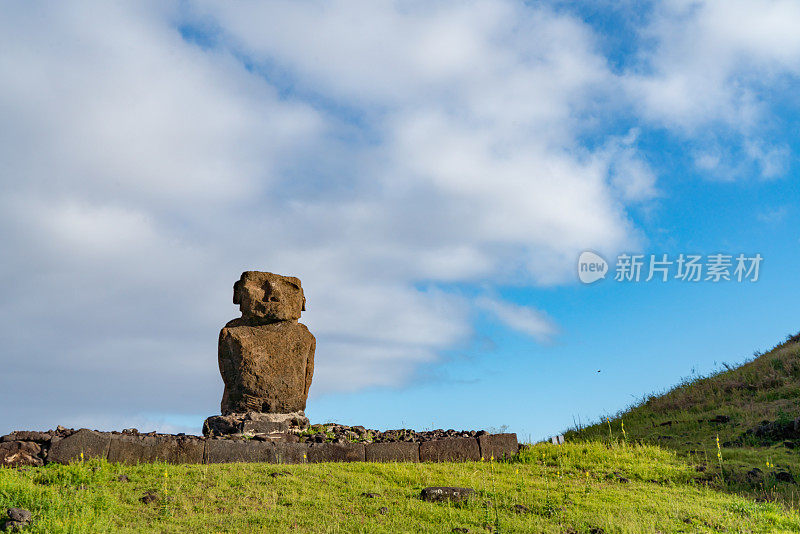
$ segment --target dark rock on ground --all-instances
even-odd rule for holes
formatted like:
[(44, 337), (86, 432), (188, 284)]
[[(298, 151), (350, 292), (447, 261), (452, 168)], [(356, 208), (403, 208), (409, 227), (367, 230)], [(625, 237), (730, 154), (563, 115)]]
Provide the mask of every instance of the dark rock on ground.
[(472, 488), (453, 487), (427, 487), (422, 490), (421, 497), (424, 501), (431, 502), (464, 502), (476, 493)]
[(789, 472), (783, 471), (779, 471), (775, 473), (775, 477), (777, 481), (784, 482), (793, 483), (794, 479), (793, 475)]
[(750, 470), (746, 473), (748, 479), (752, 482), (756, 482), (762, 479), (763, 478), (763, 474), (762, 470), (756, 467)]
[(731, 417), (726, 415), (716, 415), (716, 416), (710, 419), (709, 420), (710, 423), (714, 423), (721, 424), (727, 423), (731, 421)]
[(384, 515), (388, 513), (389, 511), (389, 509), (385, 506), (378, 509), (378, 513), (379, 513), (382, 515)]
[(25, 523), (29, 523), (32, 519), (32, 513), (25, 509), (15, 507), (7, 509), (7, 514), (10, 520)]
[(156, 492), (152, 491), (148, 491), (138, 500), (144, 504), (158, 503), (161, 500), (159, 496)]
[(7, 510), (8, 520), (3, 523), (2, 530), (9, 532), (20, 531), (30, 524), (32, 516), (31, 512), (25, 509), (19, 508), (9, 508)]
[(800, 417), (793, 420), (788, 420), (764, 421), (759, 425), (745, 432), (744, 436), (751, 436), (763, 442), (778, 442), (788, 440), (800, 439)]
[(517, 504), (513, 506), (513, 510), (517, 513), (529, 513), (530, 509), (524, 505), (521, 504)]

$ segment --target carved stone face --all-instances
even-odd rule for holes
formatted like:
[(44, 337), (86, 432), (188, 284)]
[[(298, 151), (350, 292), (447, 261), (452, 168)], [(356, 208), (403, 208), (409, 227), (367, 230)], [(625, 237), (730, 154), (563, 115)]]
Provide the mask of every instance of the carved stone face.
[(239, 305), (242, 317), (253, 323), (264, 324), (280, 321), (300, 319), (301, 311), (305, 311), (305, 299), (299, 278), (258, 271), (246, 271), (234, 285), (233, 303)]

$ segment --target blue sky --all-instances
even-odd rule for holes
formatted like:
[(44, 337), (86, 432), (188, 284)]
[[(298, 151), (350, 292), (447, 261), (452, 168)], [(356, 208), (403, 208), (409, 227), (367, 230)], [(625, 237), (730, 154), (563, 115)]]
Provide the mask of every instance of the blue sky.
[[(232, 285), (243, 269), (267, 270), (301, 277), (309, 302), (302, 320), (319, 339), (308, 414), (316, 422), (331, 421), (382, 428), (508, 428), (526, 439), (539, 439), (618, 410), (689, 375), (737, 362), (799, 330), (797, 268), (800, 262), (798, 161), (800, 8), (795, 1), (523, 2), (488, 0), (472, 2), (160, 2), (128, 4), (8, 2), (0, 24), (0, 162), (0, 242), (4, 251), (0, 330), (5, 341), (0, 380), (0, 430), (65, 426), (198, 432), (203, 418), (217, 412), (222, 389), (216, 361), (217, 330), (238, 312), (231, 302)], [(614, 282), (613, 276), (588, 286), (577, 281), (576, 260), (583, 250), (598, 251), (613, 265), (618, 253), (762, 255), (758, 282)]]

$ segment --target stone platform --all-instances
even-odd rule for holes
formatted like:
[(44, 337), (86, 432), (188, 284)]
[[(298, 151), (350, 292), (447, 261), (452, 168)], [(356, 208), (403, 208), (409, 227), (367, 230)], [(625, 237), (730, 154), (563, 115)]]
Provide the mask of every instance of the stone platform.
[(211, 438), (178, 434), (141, 434), (133, 430), (118, 432), (102, 432), (85, 429), (76, 430), (60, 428), (49, 432), (17, 431), (0, 438), (0, 465), (8, 467), (29, 466), (40, 466), (51, 463), (63, 463), (98, 458), (112, 462), (130, 464), (153, 462), (200, 464), (243, 462), (259, 462), (281, 464), (332, 462), (455, 462), (500, 459), (517, 455), (519, 448), (515, 433), (494, 434), (479, 432), (433, 431), (426, 433), (418, 433), (406, 430), (382, 432), (377, 440), (343, 441), (338, 437), (319, 442), (319, 432), (309, 441), (278, 441), (248, 437)]

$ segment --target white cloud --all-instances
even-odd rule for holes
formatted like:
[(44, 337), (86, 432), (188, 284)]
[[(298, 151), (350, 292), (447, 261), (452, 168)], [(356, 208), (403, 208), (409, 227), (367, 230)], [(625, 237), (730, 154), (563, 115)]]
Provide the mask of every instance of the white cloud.
[[(698, 167), (707, 174), (724, 179), (740, 178), (748, 171), (742, 166), (748, 162), (755, 163), (759, 174), (766, 179), (786, 173), (788, 149), (784, 145), (766, 146), (773, 142), (769, 125), (774, 112), (770, 108), (769, 88), (789, 80), (796, 82), (800, 73), (800, 4), (792, 0), (671, 0), (658, 4), (643, 35), (653, 48), (640, 51), (641, 65), (627, 74), (625, 84), (643, 117), (693, 141)], [(730, 149), (731, 141), (738, 142), (742, 154), (736, 154)]]
[[(375, 195), (360, 198), (356, 207), (360, 212), (378, 205), (382, 218), (402, 220), (402, 227), (378, 227), (397, 251), (398, 241), (413, 240), (419, 257), (448, 258), (449, 273), (436, 266), (439, 261), (403, 262), (424, 278), (453, 280), (453, 272), (472, 278), (487, 276), (499, 267), (530, 274), (531, 279), (545, 284), (568, 277), (575, 249), (590, 247), (620, 247), (630, 244), (632, 234), (614, 190), (607, 183), (607, 166), (582, 153), (576, 136), (584, 130), (581, 111), (616, 83), (603, 58), (595, 52), (592, 33), (577, 20), (542, 8), (530, 9), (507, 1), (468, 4), (445, 2), (400, 9), (399, 4), (362, 2), (249, 3), (249, 10), (207, 3), (205, 14), (220, 23), (225, 41), (258, 64), (277, 65), (302, 93), (321, 93), (342, 109), (355, 109), (381, 142), (373, 155), (380, 164), (370, 171)], [(640, 162), (639, 175), (647, 175), (645, 165)], [(364, 241), (374, 238), (359, 228)], [(537, 261), (527, 259), (535, 249)]]
[(541, 342), (550, 342), (559, 331), (554, 322), (544, 312), (526, 306), (522, 306), (487, 297), (483, 297), (477, 301), (478, 306), (489, 312), (502, 322), (512, 329), (525, 334)]
[(768, 208), (760, 212), (756, 216), (757, 220), (762, 223), (768, 225), (776, 225), (781, 223), (786, 219), (790, 212), (787, 206), (778, 206), (774, 207)]
[(639, 134), (638, 129), (633, 129), (623, 138), (613, 138), (609, 139), (604, 149), (598, 153), (598, 158), (608, 169), (611, 184), (621, 199), (631, 203), (647, 201), (657, 196), (658, 192), (656, 188), (656, 175), (640, 153), (636, 149), (635, 143)]

